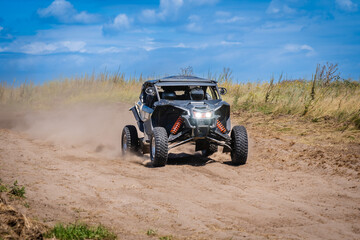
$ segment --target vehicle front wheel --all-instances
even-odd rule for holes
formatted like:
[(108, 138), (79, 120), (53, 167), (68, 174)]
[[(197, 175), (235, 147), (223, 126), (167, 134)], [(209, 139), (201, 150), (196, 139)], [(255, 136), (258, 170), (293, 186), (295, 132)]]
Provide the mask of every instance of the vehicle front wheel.
[(231, 148), (232, 146), (231, 157), (232, 163), (236, 165), (242, 165), (246, 163), (248, 154), (248, 137), (246, 129), (244, 126), (234, 126), (231, 133)]
[(121, 140), (122, 154), (124, 155), (128, 153), (133, 153), (137, 152), (139, 144), (139, 141), (136, 127), (132, 125), (127, 125), (123, 128), (122, 135), (122, 142)]
[(153, 130), (153, 134), (151, 138), (150, 145), (150, 155), (151, 161), (154, 167), (158, 167), (165, 166), (166, 163), (168, 158), (168, 137), (165, 128), (161, 127), (155, 127)]

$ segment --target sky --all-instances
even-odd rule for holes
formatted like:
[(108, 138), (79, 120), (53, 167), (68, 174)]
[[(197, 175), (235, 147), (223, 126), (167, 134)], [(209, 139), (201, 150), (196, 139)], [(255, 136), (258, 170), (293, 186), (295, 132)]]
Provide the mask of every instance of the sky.
[(182, 68), (192, 66), (195, 75), (207, 77), (209, 72), (219, 75), (224, 67), (231, 69), (235, 80), (241, 82), (269, 80), (272, 75), (277, 76), (283, 73), (289, 78), (310, 78), (318, 63), (338, 63), (342, 78), (360, 79), (360, 0), (214, 0), (134, 0), (130, 1), (108, 0), (0, 0), (0, 81), (31, 81), (39, 83), (59, 78), (79, 76), (107, 71), (111, 73), (119, 70), (129, 76), (159, 76), (179, 74)]

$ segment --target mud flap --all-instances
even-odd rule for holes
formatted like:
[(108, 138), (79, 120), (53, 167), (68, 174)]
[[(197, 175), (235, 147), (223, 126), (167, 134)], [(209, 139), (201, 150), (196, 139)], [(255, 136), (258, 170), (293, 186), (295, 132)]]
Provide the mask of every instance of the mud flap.
[(135, 106), (129, 109), (132, 111), (132, 112), (136, 120), (140, 131), (143, 132), (144, 132), (144, 124), (142, 120), (141, 120), (135, 107)]
[(139, 142), (140, 142), (140, 149), (141, 149), (143, 154), (151, 153), (150, 152), (150, 144), (148, 144), (144, 143), (144, 138), (141, 138)]
[(209, 145), (209, 142), (205, 140), (197, 140), (196, 142), (195, 151), (198, 151), (207, 149)]

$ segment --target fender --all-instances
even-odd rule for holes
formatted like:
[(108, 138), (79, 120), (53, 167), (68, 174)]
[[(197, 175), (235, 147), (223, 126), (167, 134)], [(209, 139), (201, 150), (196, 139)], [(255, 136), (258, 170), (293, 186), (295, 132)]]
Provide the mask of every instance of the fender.
[(136, 120), (140, 131), (143, 132), (144, 132), (144, 124), (142, 120), (141, 120), (137, 111), (134, 105), (133, 107), (128, 110), (132, 111), (133, 114)]

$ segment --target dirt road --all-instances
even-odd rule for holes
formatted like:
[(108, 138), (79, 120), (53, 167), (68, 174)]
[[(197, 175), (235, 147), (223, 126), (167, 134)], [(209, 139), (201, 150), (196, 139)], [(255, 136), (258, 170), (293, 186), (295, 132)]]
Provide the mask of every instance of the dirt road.
[(0, 118), (0, 175), (3, 182), (12, 183), (15, 179), (26, 187), (26, 195), (30, 208), (24, 207), (21, 211), (50, 225), (59, 222), (72, 222), (79, 220), (90, 223), (101, 223), (117, 232), (120, 239), (149, 239), (145, 232), (150, 229), (156, 230), (158, 236), (171, 235), (178, 239), (360, 239), (360, 199), (359, 170), (360, 146), (356, 144), (333, 145), (323, 142), (320, 147), (298, 142), (294, 136), (275, 135), (245, 121), (250, 137), (250, 156), (246, 165), (237, 167), (229, 165), (230, 156), (218, 153), (207, 159), (192, 151), (192, 145), (185, 146), (170, 154), (168, 165), (162, 168), (150, 168), (148, 156), (123, 159), (119, 154), (119, 135), (124, 124), (134, 123), (126, 105), (115, 104), (106, 106), (81, 106), (71, 109), (48, 112), (13, 114), (8, 112)]

